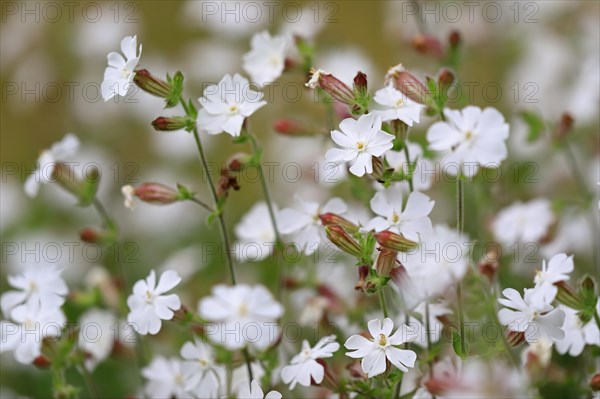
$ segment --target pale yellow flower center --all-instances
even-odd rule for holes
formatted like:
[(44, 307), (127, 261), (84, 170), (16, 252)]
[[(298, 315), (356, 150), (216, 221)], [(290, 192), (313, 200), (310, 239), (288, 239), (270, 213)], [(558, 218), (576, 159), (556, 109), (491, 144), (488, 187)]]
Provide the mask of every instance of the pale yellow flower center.
[(154, 296), (153, 293), (149, 290), (147, 290), (146, 293), (146, 301), (148, 302), (152, 302)]
[(469, 131), (465, 132), (465, 136), (466, 140), (470, 140), (473, 136), (473, 132), (471, 130), (467, 130)]
[(395, 108), (399, 108), (403, 107), (405, 103), (403, 99), (401, 98), (400, 98), (395, 101), (394, 106)]
[(382, 346), (386, 346), (387, 344), (387, 338), (384, 334), (380, 333), (379, 336), (379, 345)]
[(243, 304), (240, 304), (238, 311), (239, 316), (243, 316), (241, 317), (248, 315), (249, 312), (246, 304), (245, 303), (241, 303)]
[(232, 115), (233, 114), (237, 113), (239, 110), (239, 108), (237, 104), (232, 104), (231, 106), (230, 104), (229, 111)]
[(397, 223), (400, 221), (400, 216), (394, 211), (392, 215), (392, 222), (396, 224)]
[(358, 141), (356, 144), (358, 150), (360, 151), (364, 150), (365, 146), (365, 143), (362, 141)]

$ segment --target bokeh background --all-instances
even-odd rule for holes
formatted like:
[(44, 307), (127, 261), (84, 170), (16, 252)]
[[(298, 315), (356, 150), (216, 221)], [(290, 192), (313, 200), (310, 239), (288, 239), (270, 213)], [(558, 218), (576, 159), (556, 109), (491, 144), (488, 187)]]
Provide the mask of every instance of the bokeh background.
[[(488, 227), (496, 212), (515, 201), (543, 197), (550, 199), (557, 219), (547, 240), (536, 247), (534, 263), (523, 263), (523, 256), (505, 255), (501, 270), (502, 285), (521, 288), (529, 284), (532, 272), (543, 259), (562, 251), (576, 253), (576, 277), (588, 272), (598, 274), (598, 236), (597, 185), (600, 180), (599, 115), (600, 83), (600, 3), (596, 1), (475, 2), (471, 10), (462, 2), (421, 2), (421, 10), (430, 10), (422, 24), (416, 24), (412, 1), (320, 1), (275, 2), (272, 11), (263, 3), (194, 1), (79, 2), (73, 7), (64, 2), (2, 2), (0, 50), (1, 109), (0, 114), (2, 177), (1, 187), (2, 291), (6, 290), (6, 274), (16, 271), (23, 262), (58, 261), (65, 269), (64, 275), (73, 291), (91, 288), (103, 270), (113, 271), (123, 261), (130, 280), (145, 276), (150, 268), (174, 267), (187, 278), (181, 290), (182, 298), (190, 307), (215, 284), (227, 280), (221, 256), (214, 255), (205, 243), (219, 243), (217, 227), (205, 225), (206, 215), (191, 203), (159, 207), (142, 204), (133, 211), (124, 208), (120, 187), (153, 180), (173, 186), (178, 181), (196, 190), (201, 198), (208, 198), (191, 136), (185, 132), (158, 133), (149, 124), (157, 116), (178, 114), (178, 109), (163, 110), (163, 101), (136, 90), (124, 98), (103, 102), (99, 92), (108, 52), (118, 50), (121, 37), (135, 34), (143, 47), (140, 66), (159, 76), (180, 70), (185, 76), (185, 94), (196, 100), (208, 82), (216, 82), (226, 73), (242, 72), (241, 56), (248, 51), (251, 34), (267, 29), (273, 34), (300, 33), (315, 44), (315, 64), (349, 82), (359, 69), (367, 74), (371, 90), (381, 89), (386, 69), (399, 63), (420, 76), (437, 74), (441, 60), (416, 50), (412, 40), (420, 31), (432, 35), (445, 46), (450, 32), (457, 29), (462, 37), (462, 56), (456, 71), (464, 93), (453, 105), (496, 106), (510, 122), (509, 159), (503, 164), (499, 181), (493, 184), (480, 179), (467, 187), (466, 231), (480, 241), (492, 240)], [(321, 201), (337, 193), (360, 210), (369, 199), (348, 180), (336, 185), (316, 183), (314, 163), (323, 161), (328, 142), (326, 110), (303, 85), (307, 78), (301, 70), (290, 70), (267, 93), (269, 104), (252, 117), (252, 128), (265, 148), (264, 161), (302, 164), (302, 179), (296, 182), (294, 170), (276, 166), (270, 180), (271, 193), (279, 207), (289, 206), (295, 193)], [(84, 227), (101, 223), (92, 209), (76, 207), (75, 200), (57, 186), (45, 185), (36, 199), (28, 199), (23, 192), (23, 180), (33, 171), (38, 153), (68, 132), (73, 132), (81, 139), (82, 149), (75, 159), (77, 169), (96, 163), (103, 174), (99, 196), (121, 227), (121, 244), (98, 255), (79, 241), (78, 232)], [(16, 364), (9, 353), (1, 355), (0, 395), (48, 397), (51, 384), (49, 373)], [(137, 392), (139, 380), (128, 356), (116, 356), (97, 367), (95, 374), (104, 395), (120, 397)], [(241, 180), (242, 191), (232, 193), (225, 208), (229, 231), (261, 196), (259, 181)], [(441, 178), (427, 193), (437, 202), (432, 218), (436, 222), (454, 223), (453, 184)], [(578, 185), (562, 144), (553, 139), (554, 126), (564, 111), (574, 116), (574, 129), (567, 138), (584, 183)], [(208, 156), (215, 165), (248, 147), (232, 143), (228, 135), (204, 138)], [(290, 138), (275, 134), (272, 123), (280, 117), (291, 117), (314, 126), (315, 138)], [(241, 280), (261, 281), (274, 289), (274, 267), (269, 261), (239, 266)], [(545, 121), (539, 139), (528, 141), (529, 128), (520, 115), (527, 110)], [(356, 274), (350, 263), (339, 286), (351, 294)], [(411, 132), (413, 141), (423, 143), (429, 117)], [(76, 383), (80, 377), (74, 372), (68, 377)], [(79, 309), (66, 309), (76, 319)], [(223, 5), (238, 12), (224, 14)], [(167, 338), (177, 328), (167, 327)]]

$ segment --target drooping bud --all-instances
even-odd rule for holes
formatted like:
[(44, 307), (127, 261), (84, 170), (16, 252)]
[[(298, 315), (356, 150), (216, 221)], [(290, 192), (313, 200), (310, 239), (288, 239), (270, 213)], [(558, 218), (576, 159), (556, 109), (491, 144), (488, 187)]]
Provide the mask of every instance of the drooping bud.
[(313, 89), (319, 87), (337, 101), (349, 105), (354, 105), (354, 95), (352, 89), (340, 80), (331, 74), (320, 69), (316, 70), (313, 67), (310, 72), (311, 76), (309, 80), (306, 84), (306, 87)]
[(170, 84), (165, 81), (154, 76), (147, 69), (135, 70), (135, 75), (133, 81), (139, 88), (148, 93), (161, 98), (168, 98), (171, 93), (172, 88)]
[(507, 330), (506, 335), (507, 343), (513, 347), (516, 347), (522, 344), (525, 340), (525, 332), (522, 332)]
[(358, 226), (343, 217), (333, 213), (325, 213), (319, 215), (320, 220), (324, 226), (333, 226), (335, 225), (343, 227), (346, 231), (352, 234), (358, 232), (359, 228)]
[(454, 50), (458, 48), (461, 44), (462, 40), (461, 36), (459, 32), (455, 30), (452, 30), (449, 35), (448, 38), (448, 42), (450, 46), (450, 48)]
[(396, 286), (399, 290), (403, 290), (407, 285), (410, 279), (404, 266), (400, 264), (400, 266), (392, 269), (390, 273), (390, 277), (392, 281)]
[(360, 291), (364, 291), (366, 288), (366, 280), (368, 276), (370, 271), (369, 266), (363, 265), (358, 267), (358, 273), (359, 277), (358, 281), (355, 286), (355, 290)]
[(455, 81), (455, 76), (453, 72), (447, 68), (443, 68), (439, 71), (438, 76), (438, 83), (439, 91), (447, 94), (448, 89), (450, 88)]
[(375, 267), (378, 275), (384, 277), (389, 277), (391, 272), (395, 267), (397, 263), (396, 259), (398, 254), (397, 252), (383, 247), (380, 251), (375, 264)]
[(593, 391), (600, 391), (600, 373), (596, 373), (591, 379), (589, 385)]
[(144, 183), (134, 188), (134, 195), (138, 197), (141, 201), (153, 204), (163, 205), (170, 204), (179, 200), (180, 200), (178, 191), (162, 184), (158, 183)]
[(409, 98), (414, 101), (421, 104), (426, 104), (430, 102), (429, 94), (425, 85), (417, 78), (412, 74), (404, 69), (403, 65), (399, 64), (398, 65), (389, 69), (385, 77), (386, 84), (390, 84)]
[(39, 355), (33, 360), (32, 364), (36, 367), (40, 369), (48, 369), (51, 365), (52, 364), (50, 359), (49, 359), (43, 355)]
[(368, 88), (367, 74), (363, 73), (364, 72), (359, 71), (356, 75), (353, 80), (355, 93), (359, 93), (363, 95), (367, 92)]
[(387, 230), (385, 230), (378, 233), (375, 233), (374, 236), (378, 242), (382, 247), (400, 252), (407, 252), (411, 250), (416, 248), (418, 244), (405, 238), (401, 235), (392, 232)]
[(281, 119), (277, 119), (273, 124), (273, 129), (278, 133), (287, 136), (308, 136), (313, 135), (317, 132), (315, 130), (311, 129), (305, 124), (296, 120), (285, 118)]
[(325, 227), (325, 231), (327, 236), (330, 241), (343, 251), (349, 254), (358, 258), (362, 257), (363, 251), (359, 243), (348, 234), (341, 226), (337, 225), (330, 225)]
[(436, 38), (430, 35), (417, 35), (412, 39), (411, 43), (414, 49), (423, 54), (432, 56), (438, 58), (444, 57), (444, 49), (440, 41)]
[(174, 117), (159, 117), (152, 121), (151, 123), (155, 130), (160, 131), (174, 131), (184, 129), (189, 130), (194, 128), (195, 122), (193, 119), (183, 116), (176, 116)]
[(240, 152), (231, 156), (227, 161), (227, 168), (231, 171), (235, 172), (239, 172), (245, 168), (252, 160), (252, 155), (246, 153)]
[(574, 120), (571, 114), (566, 112), (561, 115), (561, 118), (557, 125), (555, 129), (554, 134), (555, 139), (559, 140), (563, 139), (572, 131)]

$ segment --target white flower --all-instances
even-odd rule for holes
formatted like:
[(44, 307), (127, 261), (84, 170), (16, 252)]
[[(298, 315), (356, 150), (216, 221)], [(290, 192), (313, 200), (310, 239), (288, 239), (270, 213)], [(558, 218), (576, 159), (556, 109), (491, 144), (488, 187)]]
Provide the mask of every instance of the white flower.
[(353, 358), (363, 358), (361, 364), (363, 372), (367, 373), (369, 378), (384, 373), (387, 367), (387, 361), (402, 371), (407, 372), (409, 367), (414, 367), (416, 359), (416, 355), (414, 351), (400, 349), (396, 347), (404, 343), (407, 336), (406, 331), (407, 326), (403, 325), (392, 335), (393, 323), (391, 319), (387, 318), (382, 321), (377, 318), (368, 322), (368, 329), (373, 339), (368, 339), (360, 335), (354, 335), (349, 338), (344, 345), (348, 349), (353, 350), (353, 352), (347, 352), (346, 355)]
[(128, 321), (139, 334), (145, 335), (158, 333), (162, 324), (161, 320), (170, 320), (174, 315), (174, 311), (178, 310), (181, 306), (180, 298), (175, 294), (162, 295), (180, 283), (181, 279), (176, 272), (168, 270), (162, 273), (157, 285), (154, 269), (146, 279), (137, 281), (133, 287), (133, 294), (128, 297), (127, 302), (130, 309), (128, 316)]
[(143, 390), (149, 398), (169, 399), (174, 398), (178, 399), (183, 398), (193, 398), (194, 396), (185, 389), (185, 377), (182, 370), (182, 362), (174, 358), (165, 358), (160, 356), (153, 359), (149, 365), (141, 370), (142, 376), (148, 380)]
[(259, 350), (263, 350), (275, 342), (278, 336), (279, 330), (276, 320), (283, 315), (283, 308), (265, 287), (259, 285), (253, 286), (239, 284), (235, 286), (218, 285), (213, 287), (212, 296), (205, 298), (199, 302), (199, 313), (202, 318), (215, 323), (212, 329), (206, 333), (212, 341), (222, 345), (229, 349), (239, 349), (250, 345)]
[[(582, 323), (575, 310), (563, 305), (557, 306), (564, 311), (566, 316), (563, 327), (565, 334), (564, 338), (555, 341), (557, 353), (563, 354), (567, 353), (571, 356), (575, 357), (581, 354), (586, 344), (600, 346), (600, 331), (594, 319), (593, 318), (585, 324)], [(596, 307), (596, 311), (600, 312), (600, 299)]]
[(280, 211), (277, 216), (279, 229), (282, 234), (288, 234), (293, 235), (294, 241), (305, 254), (309, 255), (315, 252), (318, 248), (320, 243), (323, 239), (324, 231), (319, 215), (331, 212), (340, 215), (347, 211), (347, 205), (339, 198), (332, 198), (326, 204), (321, 207), (317, 202), (305, 201), (296, 195), (295, 199), (299, 206), (298, 210), (287, 208)]
[(565, 318), (565, 312), (559, 308), (554, 309), (549, 303), (543, 306), (532, 301), (532, 290), (525, 289), (524, 299), (517, 291), (511, 288), (507, 288), (502, 292), (505, 297), (497, 300), (503, 305), (507, 307), (498, 312), (499, 321), (502, 325), (506, 325), (510, 331), (521, 332), (525, 332), (525, 339), (529, 344), (543, 338), (550, 339), (554, 341), (559, 340), (564, 338), (565, 334), (562, 328)]
[(180, 354), (185, 360), (182, 364), (181, 368), (186, 380), (185, 389), (193, 393), (199, 398), (216, 397), (220, 386), (220, 380), (224, 374), (224, 368), (215, 364), (215, 355), (213, 349), (208, 345), (195, 338), (193, 342), (186, 342), (181, 349)]
[(403, 195), (400, 186), (392, 186), (384, 190), (378, 191), (370, 201), (371, 208), (378, 216), (370, 221), (367, 228), (377, 231), (389, 230), (393, 232), (402, 234), (407, 239), (415, 242), (419, 242), (422, 236), (432, 233), (432, 223), (428, 216), (431, 212), (434, 206), (434, 201), (424, 194), (417, 192), (410, 193), (403, 210)]
[(352, 118), (344, 119), (340, 124), (341, 131), (335, 130), (331, 132), (332, 140), (341, 147), (341, 149), (335, 148), (327, 150), (326, 157), (327, 162), (333, 162), (339, 164), (346, 162), (351, 162), (350, 172), (355, 175), (361, 177), (366, 173), (369, 174), (373, 172), (372, 157), (378, 157), (384, 154), (388, 150), (392, 148), (394, 136), (381, 130), (381, 120), (372, 113), (360, 116), (358, 121)]
[(239, 259), (247, 261), (256, 261), (264, 259), (272, 253), (276, 240), (276, 235), (271, 221), (268, 207), (265, 202), (259, 202), (254, 205), (243, 217), (241, 221), (235, 226), (235, 233), (239, 240), (235, 247), (236, 256)]
[(496, 109), (488, 107), (483, 110), (473, 106), (468, 106), (461, 111), (445, 109), (444, 114), (447, 121), (434, 123), (428, 130), (427, 137), (431, 149), (448, 153), (441, 162), (446, 166), (454, 166), (446, 168), (448, 173), (456, 175), (461, 169), (463, 174), (470, 178), (476, 174), (480, 166), (487, 167), (498, 167), (501, 161), (507, 157), (507, 150), (505, 142), (509, 134), (509, 127), (504, 118)]
[(401, 92), (390, 86), (384, 88), (377, 91), (373, 98), (376, 104), (375, 103), (374, 113), (381, 117), (382, 121), (400, 120), (409, 126), (413, 126), (413, 123), (419, 123), (421, 110), (425, 107), (422, 105), (417, 103), (410, 99)]
[(569, 280), (569, 274), (574, 270), (573, 256), (568, 256), (563, 253), (553, 256), (547, 264), (545, 260), (543, 260), (541, 271), (537, 271), (535, 278), (534, 277), (535, 286), (531, 294), (531, 300), (538, 303), (542, 306), (546, 304), (551, 304), (557, 295), (558, 289), (555, 284), (561, 281)]
[(26, 265), (21, 273), (17, 275), (9, 275), (7, 279), (10, 286), (18, 290), (5, 291), (0, 298), (0, 304), (3, 314), (8, 317), (12, 308), (25, 302), (37, 302), (47, 308), (59, 308), (65, 301), (65, 297), (68, 292), (68, 288), (61, 276), (62, 269), (53, 264), (46, 264), (40, 265), (34, 264), (32, 265)]
[(126, 185), (122, 186), (121, 191), (124, 197), (124, 206), (129, 209), (133, 210), (136, 206), (137, 202), (135, 198), (135, 189), (133, 186), (129, 185)]
[(552, 355), (552, 351), (553, 341), (543, 338), (538, 341), (532, 343), (522, 352), (521, 357), (522, 364), (525, 366), (529, 363), (531, 358), (535, 359), (534, 361), (539, 363), (542, 367), (547, 367), (550, 362)]
[(38, 301), (29, 301), (26, 303), (18, 306), (13, 309), (11, 313), (11, 317), (14, 323), (5, 320), (0, 322), (0, 353), (7, 351), (14, 351), (15, 360), (23, 364), (29, 364), (36, 358), (41, 355), (41, 349), (44, 338), (53, 337), (58, 337), (61, 335), (66, 319), (59, 307), (49, 307), (45, 306)]
[(198, 113), (197, 122), (199, 129), (213, 135), (225, 132), (235, 137), (240, 135), (243, 122), (245, 118), (251, 115), (260, 108), (266, 104), (266, 101), (262, 101), (263, 93), (251, 90), (249, 81), (237, 73), (233, 77), (227, 73), (218, 84), (209, 85), (204, 91), (203, 96), (198, 100), (202, 106)]
[(468, 236), (460, 235), (456, 230), (443, 225), (435, 225), (431, 234), (423, 237), (418, 249), (405, 253), (400, 253), (398, 258), (405, 268), (416, 291), (414, 296), (424, 299), (431, 296), (441, 295), (446, 290), (462, 280), (468, 268), (469, 257)]
[(501, 210), (492, 224), (492, 229), (496, 238), (507, 247), (519, 242), (539, 242), (546, 234), (550, 226), (554, 220), (550, 202), (545, 199), (541, 198), (524, 203), (518, 202), (508, 207)]
[(137, 52), (137, 40), (136, 36), (127, 36), (121, 40), (121, 50), (125, 57), (116, 52), (110, 52), (107, 57), (108, 62), (108, 66), (105, 70), (104, 75), (104, 79), (101, 85), (101, 93), (106, 102), (116, 95), (125, 96), (133, 80), (135, 74), (134, 70), (138, 64), (142, 49), (142, 45), (139, 46), (139, 55)]
[(319, 84), (319, 82), (321, 75), (330, 75), (330, 73), (321, 69), (316, 69), (318, 70), (313, 71), (309, 80), (305, 85), (307, 87), (311, 89), (315, 89)]
[[(438, 342), (442, 336), (443, 323), (437, 318), (442, 316), (451, 315), (452, 311), (443, 303), (429, 303), (429, 325), (426, 321), (426, 303), (422, 301), (413, 311), (421, 315), (421, 320), (409, 315), (408, 322), (408, 330), (409, 336), (414, 334), (414, 338), (410, 341), (426, 349), (428, 341), (433, 343)], [(402, 323), (406, 320), (404, 315), (402, 315), (396, 319)], [(429, 333), (429, 340), (427, 336), (428, 331)]]
[(78, 347), (91, 356), (86, 358), (85, 365), (88, 370), (92, 370), (97, 364), (105, 359), (111, 354), (114, 343), (118, 337), (119, 330), (114, 331), (117, 320), (114, 314), (110, 311), (98, 309), (90, 309), (83, 314), (79, 320), (79, 328)]
[(385, 158), (390, 167), (396, 171), (408, 175), (410, 167), (414, 168), (412, 177), (414, 190), (417, 191), (426, 191), (431, 187), (432, 183), (434, 169), (434, 165), (432, 161), (423, 157), (423, 151), (420, 145), (412, 142), (407, 142), (410, 158), (410, 160), (407, 159), (404, 151), (389, 151), (385, 153)]
[(80, 143), (77, 137), (71, 133), (67, 133), (61, 141), (54, 143), (49, 149), (43, 150), (37, 161), (37, 167), (33, 174), (29, 175), (26, 180), (24, 186), (25, 193), (30, 197), (35, 197), (38, 193), (40, 184), (54, 182), (53, 175), (57, 162), (64, 161), (75, 154), (79, 148)]
[(237, 393), (236, 397), (239, 399), (281, 399), (282, 397), (281, 393), (273, 390), (266, 394), (266, 397), (260, 386), (256, 380), (253, 380), (249, 386), (247, 381), (240, 383), (237, 389)]
[(243, 56), (243, 68), (250, 76), (253, 82), (262, 85), (275, 81), (282, 73), (284, 69), (285, 63), (286, 50), (288, 45), (288, 40), (282, 36), (271, 36), (267, 30), (259, 33), (254, 34), (251, 40), (251, 50)]
[(308, 342), (305, 339), (302, 344), (302, 351), (297, 355), (293, 357), (290, 364), (282, 368), (281, 375), (283, 382), (290, 385), (289, 389), (293, 390), (298, 382), (302, 386), (310, 386), (312, 381), (319, 385), (323, 380), (324, 376), (324, 367), (315, 360), (318, 359), (333, 357), (333, 353), (339, 349), (339, 345), (335, 340), (335, 335), (330, 335), (319, 340), (315, 346), (311, 348)]

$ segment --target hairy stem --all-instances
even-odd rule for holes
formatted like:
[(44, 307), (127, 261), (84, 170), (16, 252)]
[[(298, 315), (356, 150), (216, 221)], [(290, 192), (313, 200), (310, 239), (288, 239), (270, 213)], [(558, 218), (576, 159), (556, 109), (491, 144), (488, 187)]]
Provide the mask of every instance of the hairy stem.
[(383, 290), (384, 289), (379, 289), (378, 293), (380, 305), (384, 318), (387, 318), (388, 316), (388, 311), (384, 293)]
[[(459, 235), (462, 235), (464, 230), (464, 218), (463, 214), (464, 210), (464, 187), (463, 182), (460, 176), (457, 176), (457, 228)], [(466, 344), (464, 330), (464, 316), (462, 292), (462, 283), (460, 280), (457, 285), (457, 296), (458, 310), (459, 322), (460, 338), (461, 350), (463, 354), (466, 354)]]

